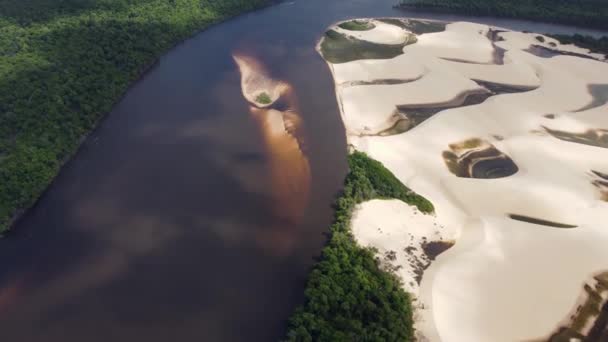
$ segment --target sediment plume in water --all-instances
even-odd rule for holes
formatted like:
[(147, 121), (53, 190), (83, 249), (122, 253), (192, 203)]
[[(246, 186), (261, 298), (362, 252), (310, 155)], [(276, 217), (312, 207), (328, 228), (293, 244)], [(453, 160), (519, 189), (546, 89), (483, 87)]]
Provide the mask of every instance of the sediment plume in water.
[(583, 289), (575, 308), (565, 321), (560, 325), (556, 332), (549, 337), (548, 341), (552, 342), (571, 341), (608, 341), (608, 271), (603, 271), (584, 284)]
[(24, 277), (20, 277), (7, 284), (0, 288), (0, 320), (4, 314), (10, 306), (14, 303), (16, 298), (19, 297), (21, 291), (25, 283)]
[(438, 21), (419, 20), (398, 18), (379, 18), (378, 21), (397, 26), (407, 30), (417, 35), (429, 33), (436, 33), (445, 31), (447, 23)]
[(443, 151), (444, 161), (450, 172), (459, 177), (466, 178), (488, 179), (508, 177), (516, 173), (518, 168), (511, 158), (486, 141), (478, 138), (472, 138), (459, 143), (449, 145), (450, 150)]
[(270, 191), (273, 203), (273, 214), (277, 222), (277, 226), (268, 228), (268, 236), (260, 237), (262, 244), (273, 244), (273, 250), (289, 250), (295, 237), (292, 230), (300, 223), (309, 200), (311, 177), (310, 164), (305, 152), (305, 144), (306, 138), (295, 93), (288, 83), (272, 79), (262, 64), (252, 57), (234, 53), (233, 57), (239, 68), (241, 75), (241, 83), (243, 95), (250, 104), (249, 111), (252, 118), (257, 124), (265, 146), (268, 162), (268, 169), (271, 186)]
[(604, 148), (608, 148), (608, 129), (588, 129), (587, 131), (580, 133), (575, 133), (558, 130), (554, 130), (543, 126), (544, 130), (549, 134), (558, 139), (574, 143), (577, 143), (592, 146)]

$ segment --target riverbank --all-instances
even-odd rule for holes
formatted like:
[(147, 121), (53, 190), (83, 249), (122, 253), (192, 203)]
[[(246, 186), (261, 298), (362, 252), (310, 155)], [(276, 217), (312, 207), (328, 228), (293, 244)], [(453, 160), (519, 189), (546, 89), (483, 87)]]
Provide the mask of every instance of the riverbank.
[(406, 187), (388, 170), (380, 163), (359, 152), (354, 152), (348, 156), (350, 171), (346, 178), (343, 192), (337, 199), (335, 205), (335, 220), (329, 230), (330, 238), (318, 262), (310, 274), (305, 291), (305, 302), (290, 319), (287, 337), (288, 341), (326, 341), (367, 340), (378, 339), (392, 341), (409, 341), (414, 337), (412, 298), (400, 287), (401, 281), (390, 269), (390, 264), (384, 263), (376, 259), (376, 250), (358, 245), (351, 229), (353, 214), (361, 210), (360, 205), (373, 199), (397, 199), (410, 205), (424, 215), (431, 215), (434, 209), (432, 204)]
[(203, 29), (241, 13), (258, 9), (276, 2), (272, 0), (207, 2), (202, 6), (195, 0), (172, 3), (157, 0), (134, 4), (128, 1), (114, 0), (100, 5), (92, 2), (87, 5), (79, 6), (49, 1), (40, 0), (33, 2), (13, 1), (3, 2), (0, 8), (0, 29), (4, 32), (0, 41), (0, 120), (0, 178), (2, 182), (0, 189), (0, 234), (7, 231), (24, 212), (35, 203), (56, 176), (61, 168), (76, 152), (83, 140), (126, 91), (130, 84), (138, 80), (159, 57), (173, 46)]
[(469, 15), (476, 15), (546, 21), (547, 22), (606, 30), (608, 29), (608, 4), (603, 1), (586, 0), (582, 1), (559, 2), (548, 0), (527, 1), (523, 0), (512, 0), (506, 1), (492, 0), (401, 0), (399, 7), (410, 10), (412, 9), (445, 13), (457, 13)]
[[(417, 36), (416, 42), (403, 47), (403, 53), (396, 56), (378, 54), (384, 47), (365, 45), (378, 51), (363, 52), (357, 34), (340, 31), (342, 44), (329, 46), (338, 49), (354, 48), (358, 60), (327, 60), (335, 82), (337, 97), (350, 146), (385, 165), (398, 180), (434, 203), (436, 219), (427, 219), (398, 201), (363, 202), (349, 226), (360, 245), (374, 249), (378, 258), (402, 281), (402, 287), (416, 298), (415, 325), (417, 336), (434, 340), (486, 340), (505, 341), (546, 338), (566, 329), (568, 336), (592, 336), (601, 317), (587, 312), (582, 317), (573, 315), (582, 290), (593, 276), (608, 269), (605, 245), (608, 241), (600, 226), (606, 221), (605, 180), (606, 170), (605, 119), (599, 116), (608, 106), (602, 84), (608, 83), (608, 66), (605, 56), (540, 34), (517, 32), (466, 22), (446, 23), (403, 19), (392, 23)], [(358, 19), (358, 23), (375, 26), (376, 19)], [(318, 293), (307, 293), (307, 303), (316, 301)], [(326, 44), (320, 54), (333, 53)], [(335, 32), (322, 38), (336, 40)], [(587, 305), (603, 305), (603, 300)]]

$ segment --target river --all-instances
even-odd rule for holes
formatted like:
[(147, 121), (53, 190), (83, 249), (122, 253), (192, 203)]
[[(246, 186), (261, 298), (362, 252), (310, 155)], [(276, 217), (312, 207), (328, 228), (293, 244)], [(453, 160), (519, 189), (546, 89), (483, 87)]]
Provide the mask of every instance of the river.
[[(274, 341), (284, 336), (287, 317), (302, 300), (306, 276), (323, 245), (332, 214), (331, 204), (346, 172), (346, 144), (329, 71), (313, 48), (327, 26), (338, 20), (354, 17), (397, 16), (473, 21), (522, 30), (567, 33), (572, 28), (513, 20), (402, 12), (391, 7), (396, 0), (296, 0), (247, 14), (205, 30), (171, 50), (129, 91), (93, 133), (34, 208), (23, 217), (8, 237), (0, 240), (0, 340), (13, 342), (128, 341)], [(236, 51), (246, 52), (268, 67), (274, 78), (290, 83), (298, 98), (300, 114), (308, 136), (306, 150), (311, 172), (310, 201), (299, 223), (285, 224), (276, 214), (277, 203), (269, 192), (268, 156), (255, 122), (248, 116), (248, 105), (241, 93), (239, 72), (231, 56)]]

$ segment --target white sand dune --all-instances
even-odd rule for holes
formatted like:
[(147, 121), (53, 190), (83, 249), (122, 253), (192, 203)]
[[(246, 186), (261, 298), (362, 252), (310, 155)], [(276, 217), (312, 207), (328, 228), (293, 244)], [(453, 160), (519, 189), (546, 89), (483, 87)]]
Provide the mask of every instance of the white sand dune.
[(424, 34), (418, 37), (418, 42), (405, 48), (406, 53), (412, 50), (418, 51), (437, 57), (461, 60), (480, 63), (492, 63), (494, 50), (492, 44), (486, 36), (489, 27), (471, 23), (458, 22), (447, 25), (444, 32)]
[(608, 127), (608, 115), (605, 114), (608, 113), (608, 105), (604, 105), (597, 107), (584, 111), (573, 114), (564, 113), (564, 116), (558, 116), (558, 119), (565, 117), (569, 119), (574, 120), (581, 123), (586, 125), (587, 127), (594, 126)]
[(341, 85), (351, 82), (371, 82), (379, 80), (395, 79), (400, 80), (414, 80), (423, 76), (425, 72), (424, 64), (419, 62), (419, 58), (408, 54), (404, 54), (388, 60), (361, 60), (345, 63), (331, 65), (335, 78), (335, 82)]
[[(404, 281), (405, 289), (417, 295), (419, 307), (417, 329), (421, 340), (442, 341), (515, 341), (547, 338), (566, 322), (580, 297), (583, 286), (595, 273), (608, 270), (608, 204), (593, 181), (592, 170), (608, 173), (608, 148), (569, 141), (550, 135), (547, 129), (576, 134), (592, 130), (608, 129), (608, 104), (580, 111), (594, 101), (588, 87), (593, 84), (608, 84), (608, 63), (571, 56), (540, 57), (525, 51), (533, 44), (599, 57), (584, 49), (561, 45), (547, 36), (541, 43), (535, 34), (505, 32), (498, 34), (505, 39), (495, 44), (505, 49), (504, 65), (493, 64), (494, 47), (487, 37), (488, 26), (468, 23), (453, 23), (443, 32), (420, 35), (418, 43), (404, 47), (404, 55), (388, 60), (358, 61), (331, 66), (349, 143), (384, 164), (405, 184), (434, 203), (437, 216), (422, 215), (400, 201), (372, 201), (360, 205), (353, 221), (353, 233), (361, 244), (374, 246), (382, 253), (396, 251), (395, 258), (390, 263)], [(445, 103), (461, 92), (479, 87), (473, 80), (529, 89), (523, 92), (496, 94), (480, 104), (443, 110), (405, 133), (384, 137), (361, 134), (386, 127), (396, 106), (426, 103)], [(490, 179), (458, 177), (449, 170), (443, 156), (451, 144), (467, 141), (472, 138), (482, 139), (509, 157), (518, 167), (517, 172), (506, 177)], [(424, 273), (420, 287), (412, 281), (415, 269), (411, 260), (425, 261), (420, 250), (403, 251), (406, 247), (418, 246), (424, 237), (428, 240), (456, 240), (455, 246), (440, 255)], [(420, 75), (420, 79), (409, 83), (353, 86), (358, 81), (412, 78)], [(547, 221), (542, 224), (521, 221), (522, 217)]]
[[(397, 105), (410, 103), (425, 104), (440, 102), (448, 102), (457, 98), (462, 94), (468, 91), (483, 90), (479, 85), (472, 81), (463, 77), (457, 78), (439, 72), (429, 72), (420, 79), (414, 82), (394, 85), (368, 85), (345, 87), (338, 90), (342, 99), (342, 107), (349, 115), (344, 117), (345, 124), (350, 134), (373, 134), (390, 127), (394, 123), (391, 119), (396, 109)], [(432, 92), (427, 91), (429, 87), (434, 87)]]

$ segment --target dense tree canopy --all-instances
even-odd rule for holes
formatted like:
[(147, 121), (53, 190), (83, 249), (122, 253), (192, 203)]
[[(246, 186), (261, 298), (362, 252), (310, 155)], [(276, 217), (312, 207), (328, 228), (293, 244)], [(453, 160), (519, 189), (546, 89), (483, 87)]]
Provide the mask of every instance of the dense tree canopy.
[(56, 175), (61, 165), (74, 153), (82, 139), (125, 91), (130, 83), (136, 79), (167, 49), (206, 26), (244, 11), (251, 10), (267, 4), (273, 0), (0, 0), (0, 233), (8, 228), (18, 213), (33, 204)]
[(346, 178), (343, 194), (336, 201), (335, 221), (330, 228), (331, 236), (323, 252), (320, 260), (310, 274), (305, 293), (305, 304), (296, 310), (290, 321), (287, 339), (293, 341), (413, 341), (413, 315), (410, 296), (402, 289), (396, 276), (380, 268), (372, 250), (358, 246), (354, 240), (350, 230), (350, 223), (352, 212), (356, 204), (376, 198), (396, 198), (418, 207), (422, 212), (429, 213), (435, 210), (429, 201), (405, 187), (393, 174), (380, 163), (359, 152), (349, 155), (349, 165), (350, 171)]
[(487, 15), (503, 17), (511, 17), (523, 19), (533, 19), (603, 29), (608, 29), (608, 0), (602, 0), (401, 0), (402, 6), (410, 8), (420, 8), (428, 10), (438, 10), (479, 15)]
[(589, 36), (585, 36), (578, 34), (573, 35), (549, 35), (558, 40), (562, 44), (574, 44), (580, 47), (589, 49), (592, 52), (604, 54), (608, 59), (608, 36), (604, 36), (600, 38), (597, 38)]

